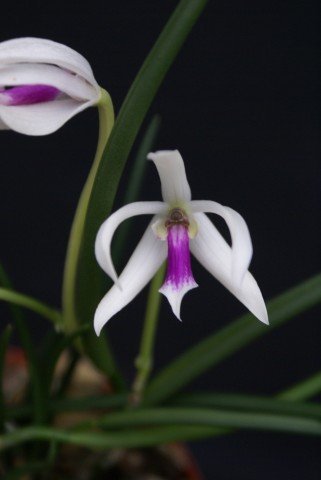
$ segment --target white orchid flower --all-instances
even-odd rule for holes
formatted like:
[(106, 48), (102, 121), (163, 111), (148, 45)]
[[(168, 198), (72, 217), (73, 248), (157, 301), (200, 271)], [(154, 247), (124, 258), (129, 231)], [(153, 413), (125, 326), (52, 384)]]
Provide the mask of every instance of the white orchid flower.
[[(182, 298), (188, 291), (197, 287), (191, 270), (190, 251), (206, 269), (232, 293), (263, 323), (268, 324), (268, 317), (265, 304), (259, 288), (253, 276), (249, 273), (248, 268), (252, 255), (252, 245), (248, 228), (243, 218), (235, 211), (214, 201), (202, 200), (191, 200), (191, 192), (186, 176), (183, 160), (179, 152), (177, 150), (152, 152), (147, 157), (155, 162), (161, 182), (163, 202), (137, 202), (124, 206), (110, 216), (101, 226), (96, 239), (95, 252), (97, 260), (102, 269), (116, 282), (99, 304), (95, 314), (94, 325), (97, 336), (109, 319), (129, 303), (144, 287), (152, 278), (167, 257), (167, 271), (164, 283), (160, 290), (167, 298), (175, 315), (180, 319), (180, 309)], [(123, 271), (118, 278), (113, 265), (110, 252), (111, 240), (116, 229), (122, 221), (133, 216), (153, 213), (153, 218)], [(213, 213), (223, 217), (229, 228), (232, 241), (231, 248), (209, 219), (204, 212)]]
[(29, 135), (45, 135), (55, 131), (76, 114), (89, 107), (98, 103), (101, 96), (101, 90), (94, 77), (91, 67), (84, 57), (69, 47), (49, 40), (37, 38), (19, 38), (0, 43), (0, 129), (11, 129)]

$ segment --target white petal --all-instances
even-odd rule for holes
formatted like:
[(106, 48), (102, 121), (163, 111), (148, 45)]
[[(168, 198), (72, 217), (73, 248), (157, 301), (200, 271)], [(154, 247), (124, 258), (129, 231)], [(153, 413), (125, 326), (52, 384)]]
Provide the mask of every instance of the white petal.
[(4, 106), (0, 105), (0, 119), (7, 124), (9, 128), (23, 134), (39, 136), (52, 133), (57, 130), (71, 118), (92, 105), (96, 102), (92, 101), (81, 102), (71, 99), (63, 99), (59, 100), (31, 105), (17, 106)]
[(110, 248), (114, 232), (123, 221), (129, 218), (137, 215), (152, 214), (160, 213), (166, 211), (166, 205), (162, 202), (134, 202), (121, 208), (108, 217), (106, 221), (101, 226), (96, 237), (95, 248), (95, 252), (96, 258), (101, 268), (111, 277), (114, 282), (118, 282), (118, 278), (112, 261)]
[(95, 314), (94, 323), (94, 327), (97, 335), (99, 335), (101, 330), (111, 317), (123, 308), (141, 291), (154, 275), (166, 258), (167, 252), (167, 247), (166, 243), (156, 238), (153, 232), (150, 224), (144, 234), (119, 278), (122, 286), (122, 291), (115, 285), (109, 290), (98, 306)]
[(98, 92), (99, 87), (94, 77), (89, 63), (83, 56), (74, 50), (67, 46), (47, 39), (26, 37), (5, 41), (0, 43), (0, 65), (5, 65), (17, 63), (45, 63), (53, 65), (57, 65), (62, 68), (66, 69), (82, 77), (88, 82), (95, 87)]
[(232, 252), (231, 248), (217, 230), (205, 214), (195, 212), (194, 217), (198, 225), (198, 233), (195, 238), (190, 241), (190, 249), (193, 254), (203, 266), (233, 294), (263, 323), (268, 324), (268, 317), (265, 304), (260, 290), (253, 276), (247, 271), (240, 288), (231, 278), (232, 258)]
[(4, 67), (0, 67), (0, 86), (8, 86), (40, 84), (53, 86), (75, 99), (80, 100), (99, 100), (100, 95), (98, 95), (96, 89), (81, 77), (75, 75), (67, 71), (52, 65), (36, 64), (16, 64)]
[(191, 197), (191, 191), (186, 176), (184, 162), (178, 150), (173, 150), (171, 151), (158, 151), (154, 153), (149, 153), (147, 158), (154, 161), (161, 181), (162, 194), (164, 201), (171, 205), (179, 204), (190, 201)]
[(248, 269), (252, 257), (253, 251), (252, 243), (249, 231), (246, 223), (242, 216), (234, 210), (230, 208), (213, 201), (191, 201), (190, 206), (192, 212), (208, 212), (220, 215), (226, 222), (229, 228), (232, 240), (232, 269), (231, 274), (235, 283), (241, 286), (244, 276)]

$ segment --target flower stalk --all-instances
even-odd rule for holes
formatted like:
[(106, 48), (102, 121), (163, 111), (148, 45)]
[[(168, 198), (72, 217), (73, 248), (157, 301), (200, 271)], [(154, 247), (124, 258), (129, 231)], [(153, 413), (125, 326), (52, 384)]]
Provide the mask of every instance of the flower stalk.
[(104, 150), (114, 124), (114, 111), (112, 101), (110, 95), (102, 88), (100, 101), (98, 105), (99, 119), (99, 134), (96, 152), (92, 167), (79, 200), (71, 229), (68, 245), (64, 271), (63, 286), (63, 309), (64, 323), (66, 331), (70, 332), (74, 331), (77, 327), (76, 296), (76, 280), (78, 263), (80, 255), (82, 238), (89, 200), (97, 170)]
[(164, 280), (165, 269), (165, 265), (164, 263), (153, 279), (150, 286), (146, 310), (145, 318), (141, 340), (139, 354), (135, 361), (135, 365), (137, 369), (137, 373), (132, 386), (132, 394), (130, 400), (133, 405), (138, 405), (140, 402), (146, 385), (153, 367), (153, 353), (155, 341), (156, 330), (158, 321), (161, 302), (161, 297), (158, 292)]

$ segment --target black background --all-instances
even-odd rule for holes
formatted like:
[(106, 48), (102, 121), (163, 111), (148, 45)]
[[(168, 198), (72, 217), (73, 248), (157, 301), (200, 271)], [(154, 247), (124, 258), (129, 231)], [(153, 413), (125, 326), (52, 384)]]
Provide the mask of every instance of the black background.
[[(163, 84), (150, 112), (162, 114), (162, 125), (156, 149), (178, 148), (183, 153), (194, 199), (212, 199), (235, 208), (247, 221), (253, 238), (254, 254), (251, 269), (267, 299), (318, 272), (320, 268), (320, 79), (320, 10), (317, 2), (211, 1), (204, 12)], [(76, 117), (55, 134), (40, 138), (28, 137), (11, 132), (1, 132), (0, 220), (1, 224), (0, 249), (2, 260), (17, 289), (55, 305), (60, 306), (60, 289), (66, 242), (77, 199), (94, 154), (97, 131), (97, 112), (92, 108)], [(93, 1), (85, 3), (71, 1), (61, 7), (56, 3), (9, 3), (2, 13), (1, 40), (22, 36), (39, 36), (67, 44), (84, 55), (92, 65), (97, 81), (110, 92), (117, 112), (141, 64), (175, 5), (174, 1)], [(320, 310), (314, 309), (256, 342), (195, 382), (198, 389), (265, 394), (273, 394), (320, 369)], [(193, 449), (207, 479), (319, 479), (321, 475), (320, 446), (317, 439), (265, 433), (241, 433), (234, 436), (193, 444)], [(185, 296), (182, 309), (182, 325), (173, 317), (167, 304), (163, 302), (155, 362), (158, 368), (198, 340), (203, 338), (246, 310), (195, 262), (192, 269), (200, 288)], [(144, 292), (106, 326), (120, 362), (130, 379), (133, 374), (133, 359), (137, 352), (145, 299)], [(160, 188), (155, 169), (150, 164), (140, 200), (160, 199)], [(45, 328), (43, 320), (30, 317), (30, 327), (38, 339)], [(127, 257), (144, 228), (144, 223), (137, 222), (138, 228), (128, 248)], [(115, 208), (120, 206), (127, 179), (125, 174)], [(130, 171), (134, 150), (125, 173)]]

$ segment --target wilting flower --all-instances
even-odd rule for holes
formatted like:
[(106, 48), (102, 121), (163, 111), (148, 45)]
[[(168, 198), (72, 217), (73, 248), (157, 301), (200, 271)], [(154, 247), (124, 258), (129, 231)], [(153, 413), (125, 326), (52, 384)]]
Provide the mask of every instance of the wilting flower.
[(94, 77), (91, 67), (84, 57), (69, 47), (49, 40), (37, 38), (19, 38), (0, 43), (0, 129), (10, 129), (29, 135), (45, 135), (55, 131), (76, 114), (99, 101), (101, 94), (101, 90)]
[[(244, 219), (234, 210), (213, 201), (191, 200), (191, 191), (187, 181), (183, 159), (176, 150), (151, 153), (147, 157), (155, 162), (161, 182), (163, 202), (137, 202), (126, 205), (111, 215), (100, 227), (96, 240), (95, 251), (97, 260), (102, 269), (116, 282), (99, 304), (95, 314), (94, 325), (97, 336), (108, 320), (130, 302), (143, 288), (156, 272), (167, 257), (167, 271), (164, 283), (160, 290), (167, 298), (175, 315), (180, 319), (180, 307), (183, 296), (197, 285), (192, 274), (190, 260), (190, 251), (206, 269), (232, 293), (262, 322), (268, 324), (268, 317), (263, 297), (255, 280), (248, 270), (252, 254), (252, 245), (250, 235)], [(123, 271), (118, 279), (111, 258), (110, 247), (113, 234), (121, 222), (130, 217), (143, 214), (154, 214), (153, 218)], [(232, 240), (232, 248), (223, 238), (204, 212), (217, 214), (224, 218), (229, 228)]]

